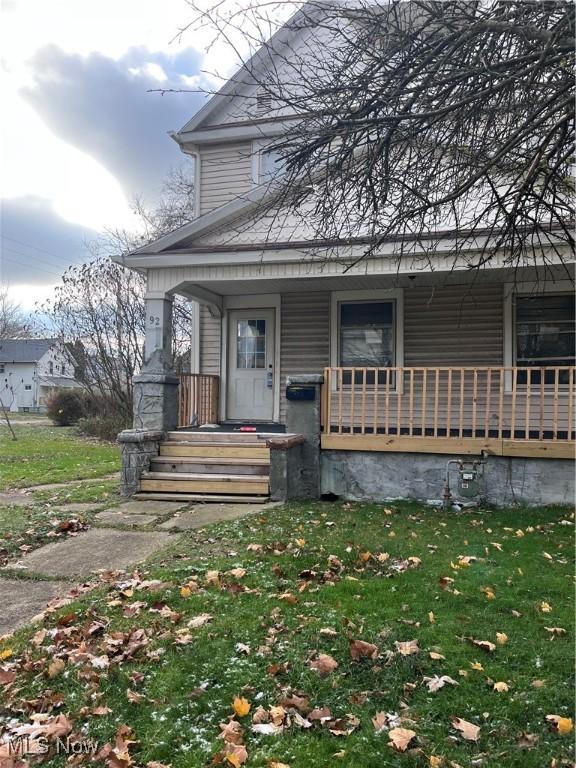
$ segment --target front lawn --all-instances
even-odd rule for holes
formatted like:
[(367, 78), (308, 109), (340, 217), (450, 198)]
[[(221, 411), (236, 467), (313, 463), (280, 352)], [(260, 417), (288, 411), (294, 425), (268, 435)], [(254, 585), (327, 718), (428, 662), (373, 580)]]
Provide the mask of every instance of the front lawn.
[(116, 445), (83, 438), (75, 434), (74, 427), (59, 427), (40, 425), (27, 425), (14, 423), (14, 429), (18, 438), (15, 442), (11, 439), (7, 427), (0, 423), (0, 490), (105, 476), (119, 469), (119, 451)]
[[(160, 763), (178, 768), (214, 765), (295, 768), (410, 766), (463, 766), (535, 768), (571, 765), (573, 687), (573, 513), (561, 508), (445, 513), (415, 503), (381, 504), (294, 504), (182, 536), (170, 551), (131, 575), (104, 574), (98, 588), (46, 617), (44, 623), (0, 643), (6, 722), (4, 738), (34, 717), (37, 731), (98, 741), (99, 764), (119, 768)], [(64, 766), (65, 757), (54, 757), (41, 765)]]

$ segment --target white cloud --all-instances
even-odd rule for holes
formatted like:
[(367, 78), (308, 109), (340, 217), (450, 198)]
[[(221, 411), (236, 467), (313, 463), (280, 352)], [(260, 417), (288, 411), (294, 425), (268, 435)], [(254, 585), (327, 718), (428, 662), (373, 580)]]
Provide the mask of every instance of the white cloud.
[(10, 119), (2, 121), (2, 197), (9, 198), (31, 195), (51, 200), (55, 211), (65, 220), (100, 231), (107, 226), (127, 226), (133, 221), (128, 203), (118, 181), (96, 161), (58, 138), (49, 130), (36, 113), (17, 93), (17, 82), (4, 72), (3, 79), (3, 102)]

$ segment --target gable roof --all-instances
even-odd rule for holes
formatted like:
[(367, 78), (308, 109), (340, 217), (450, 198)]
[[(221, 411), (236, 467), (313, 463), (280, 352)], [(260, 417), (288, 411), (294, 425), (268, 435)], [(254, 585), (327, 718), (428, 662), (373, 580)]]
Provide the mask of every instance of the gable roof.
[[(298, 30), (298, 19), (309, 20), (321, 10), (322, 6), (333, 6), (338, 4), (338, 0), (325, 0), (321, 2), (317, 0), (308, 0), (292, 14), (267, 41), (258, 48), (255, 52), (209, 100), (196, 114), (178, 131), (169, 135), (180, 144), (182, 134), (190, 134), (200, 128), (218, 108), (238, 95), (238, 91), (246, 86), (245, 76), (250, 77), (250, 73), (261, 66), (264, 62), (273, 52), (275, 44), (286, 44)], [(347, 0), (340, 0), (341, 4)], [(185, 139), (190, 140), (189, 136)]]
[(39, 361), (49, 349), (59, 342), (57, 338), (49, 338), (47, 339), (16, 339), (0, 340), (0, 362), (7, 363), (31, 363)]

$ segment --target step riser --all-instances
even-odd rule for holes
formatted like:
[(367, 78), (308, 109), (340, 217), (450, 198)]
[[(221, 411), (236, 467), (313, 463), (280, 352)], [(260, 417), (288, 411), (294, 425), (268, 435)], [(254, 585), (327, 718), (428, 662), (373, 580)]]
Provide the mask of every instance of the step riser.
[(270, 450), (265, 447), (214, 446), (183, 445), (162, 443), (160, 446), (160, 456), (192, 457), (219, 458), (257, 458), (269, 460), (270, 456)]
[(278, 437), (279, 435), (275, 433), (243, 433), (239, 432), (227, 433), (217, 432), (213, 433), (205, 432), (167, 432), (167, 439), (171, 442), (180, 442), (184, 441), (197, 442), (204, 442), (230, 444), (248, 443), (261, 442), (264, 446), (265, 440), (269, 437)]
[(146, 492), (156, 492), (161, 491), (194, 494), (219, 494), (234, 495), (238, 494), (267, 496), (269, 492), (269, 485), (267, 481), (259, 482), (226, 481), (216, 480), (212, 481), (200, 480), (159, 480), (143, 478), (140, 483), (140, 490)]
[(152, 460), (150, 467), (151, 472), (165, 472), (195, 474), (212, 474), (216, 475), (223, 474), (269, 476), (269, 465), (264, 464), (258, 465), (216, 464), (210, 463), (208, 459), (206, 463), (180, 463), (174, 464)]
[(212, 494), (195, 494), (167, 492), (146, 492), (142, 493), (137, 493), (132, 497), (136, 500), (153, 500), (176, 501), (181, 501), (203, 503), (232, 503), (263, 504), (269, 501), (267, 496), (252, 496), (242, 495), (236, 496)]

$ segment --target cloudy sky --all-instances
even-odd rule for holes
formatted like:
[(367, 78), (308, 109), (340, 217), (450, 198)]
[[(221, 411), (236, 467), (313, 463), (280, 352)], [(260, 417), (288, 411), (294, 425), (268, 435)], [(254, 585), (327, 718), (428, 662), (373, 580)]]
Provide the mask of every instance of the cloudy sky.
[(194, 31), (176, 38), (180, 28), (192, 20), (190, 7), (182, 0), (1, 0), (1, 65), (3, 117), (1, 123), (1, 222), (0, 285), (8, 286), (12, 296), (27, 309), (46, 297), (67, 265), (87, 259), (85, 245), (106, 228), (134, 226), (129, 204), (137, 195), (152, 203), (169, 169), (189, 163), (166, 132), (180, 128), (203, 103), (204, 95), (149, 93), (154, 88), (214, 87), (214, 73), (228, 75), (236, 66), (233, 56), (220, 48), (205, 52), (207, 40)]

